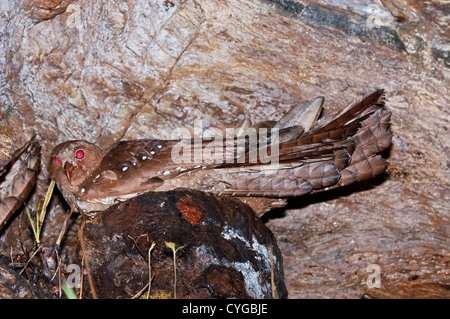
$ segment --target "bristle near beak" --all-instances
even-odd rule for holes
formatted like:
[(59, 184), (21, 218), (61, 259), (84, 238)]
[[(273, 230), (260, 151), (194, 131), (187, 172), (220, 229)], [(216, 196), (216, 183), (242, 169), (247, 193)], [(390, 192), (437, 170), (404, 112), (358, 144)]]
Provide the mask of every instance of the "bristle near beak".
[(67, 162), (66, 162), (64, 166), (67, 178), (70, 185), (72, 186), (72, 174), (74, 167), (71, 163)]

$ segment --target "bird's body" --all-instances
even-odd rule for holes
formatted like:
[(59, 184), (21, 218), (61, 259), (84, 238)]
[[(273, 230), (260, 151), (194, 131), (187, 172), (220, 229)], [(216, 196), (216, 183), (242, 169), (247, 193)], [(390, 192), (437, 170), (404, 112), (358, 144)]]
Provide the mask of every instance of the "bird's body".
[(31, 140), (13, 154), (7, 174), (0, 179), (0, 230), (8, 221), (14, 212), (19, 208), (30, 193), (36, 183), (39, 169), (40, 159), (40, 145), (33, 137)]
[(382, 101), (383, 90), (379, 90), (350, 105), (340, 113), (328, 120), (324, 119), (317, 121), (322, 109), (323, 97), (294, 107), (278, 121), (269, 125), (272, 129), (271, 134), (263, 135), (256, 125), (239, 132), (231, 139), (226, 136), (209, 141), (199, 141), (195, 138), (182, 140), (143, 140), (121, 141), (105, 151), (93, 144), (80, 140), (64, 142), (53, 150), (49, 167), (50, 177), (56, 180), (58, 187), (69, 204), (75, 204), (82, 213), (102, 211), (115, 203), (149, 191), (166, 191), (181, 187), (211, 192), (225, 196), (236, 196), (251, 205), (259, 215), (272, 208), (283, 206), (286, 198), (307, 194), (347, 185), (354, 182), (371, 178), (384, 172), (387, 166), (386, 162), (378, 153), (390, 146), (392, 134), (389, 129), (390, 112), (384, 108)]

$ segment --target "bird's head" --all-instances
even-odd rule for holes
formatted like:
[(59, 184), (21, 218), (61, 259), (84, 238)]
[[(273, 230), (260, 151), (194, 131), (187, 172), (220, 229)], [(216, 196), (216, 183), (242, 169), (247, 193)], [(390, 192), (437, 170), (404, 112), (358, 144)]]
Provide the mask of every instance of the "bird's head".
[(73, 140), (71, 141), (67, 141), (56, 146), (52, 151), (49, 166), (48, 166), (50, 178), (54, 179), (60, 189), (65, 187), (76, 188), (87, 178), (93, 173), (95, 169), (99, 166), (104, 155), (104, 151), (94, 144), (80, 140)]

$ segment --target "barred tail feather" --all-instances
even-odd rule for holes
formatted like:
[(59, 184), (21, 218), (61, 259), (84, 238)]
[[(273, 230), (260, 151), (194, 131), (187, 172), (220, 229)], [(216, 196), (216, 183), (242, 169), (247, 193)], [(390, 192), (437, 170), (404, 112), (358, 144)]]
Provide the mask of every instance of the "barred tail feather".
[[(358, 102), (351, 104), (326, 124), (321, 124), (320, 119), (311, 130), (305, 132), (295, 139), (281, 143), (279, 149), (279, 169), (275, 172), (269, 173), (263, 169), (263, 165), (250, 167), (245, 165), (233, 170), (229, 168), (226, 182), (228, 186), (223, 193), (237, 196), (285, 198), (313, 193), (348, 185), (352, 183), (369, 179), (381, 174), (387, 169), (387, 162), (383, 157), (377, 154), (390, 146), (392, 135), (389, 126), (391, 113), (383, 107), (383, 89), (368, 95)], [(313, 123), (315, 118), (308, 122)]]

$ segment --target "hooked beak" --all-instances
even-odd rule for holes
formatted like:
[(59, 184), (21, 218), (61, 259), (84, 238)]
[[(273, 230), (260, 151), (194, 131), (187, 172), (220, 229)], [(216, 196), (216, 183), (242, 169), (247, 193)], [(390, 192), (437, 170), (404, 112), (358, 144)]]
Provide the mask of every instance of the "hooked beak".
[(73, 165), (68, 162), (66, 162), (64, 166), (64, 170), (65, 168), (67, 178), (70, 185), (71, 187), (72, 185), (72, 174), (74, 167)]

